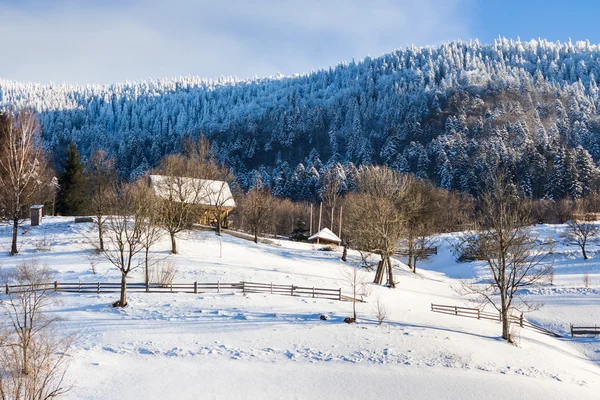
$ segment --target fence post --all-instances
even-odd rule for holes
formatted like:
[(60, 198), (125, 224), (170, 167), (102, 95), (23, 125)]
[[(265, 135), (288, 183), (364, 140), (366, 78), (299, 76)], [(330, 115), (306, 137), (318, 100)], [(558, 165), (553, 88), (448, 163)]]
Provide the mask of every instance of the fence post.
[(294, 294), (294, 286), (292, 283), (291, 288), (291, 296), (295, 295)]
[(273, 284), (271, 281), (270, 293), (273, 294)]
[(476, 318), (480, 319), (480, 311), (481, 310), (477, 309), (477, 313), (478, 317)]
[(521, 313), (520, 316), (520, 327), (523, 327), (523, 313)]
[(81, 282), (79, 279), (79, 284), (78, 291), (81, 292)]
[(145, 288), (147, 293), (149, 293), (149, 281), (145, 282)]
[(313, 287), (312, 290), (312, 296), (314, 299), (315, 295), (315, 287)]
[(457, 306), (454, 306), (455, 310), (455, 315), (459, 315), (458, 314)]
[(572, 324), (570, 325), (571, 337), (573, 337), (573, 325)]
[(217, 285), (217, 293), (220, 293), (220, 280), (218, 280)]
[(172, 294), (173, 290), (173, 285), (171, 281), (170, 286), (170, 291)]
[(6, 290), (6, 294), (7, 296), (10, 292), (9, 291), (9, 286), (7, 282), (6, 287), (5, 292)]
[[(54, 291), (57, 292), (58, 290), (58, 282), (56, 281), (54, 281)], [(8, 288), (7, 290), (7, 295), (8, 293)]]
[(245, 294), (245, 283), (246, 282), (242, 281), (242, 293)]
[(343, 289), (339, 288), (339, 296), (338, 300), (341, 301), (342, 299), (342, 290)]
[(97, 292), (99, 295), (100, 291), (100, 287), (101, 285), (99, 281), (97, 284)]
[(194, 283), (194, 293), (197, 294), (198, 292), (198, 283), (196, 280)]

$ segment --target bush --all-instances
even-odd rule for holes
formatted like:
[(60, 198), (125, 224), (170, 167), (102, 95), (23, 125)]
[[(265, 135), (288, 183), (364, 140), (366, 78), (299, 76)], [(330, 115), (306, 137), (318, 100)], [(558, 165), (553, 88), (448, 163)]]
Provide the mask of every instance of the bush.
[(178, 270), (175, 264), (171, 262), (162, 262), (150, 268), (150, 272), (149, 276), (150, 284), (156, 284), (162, 287), (167, 287), (171, 285), (177, 275)]

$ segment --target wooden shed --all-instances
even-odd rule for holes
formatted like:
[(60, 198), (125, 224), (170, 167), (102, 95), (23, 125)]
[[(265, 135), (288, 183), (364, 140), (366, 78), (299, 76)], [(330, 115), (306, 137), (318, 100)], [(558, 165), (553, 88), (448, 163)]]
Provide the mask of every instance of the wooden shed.
[(43, 210), (44, 205), (34, 205), (30, 207), (30, 218), (31, 222), (30, 225), (33, 226), (38, 226), (42, 224)]
[(341, 239), (336, 235), (328, 228), (324, 228), (308, 238), (308, 241), (312, 243), (325, 244), (331, 244), (340, 245)]

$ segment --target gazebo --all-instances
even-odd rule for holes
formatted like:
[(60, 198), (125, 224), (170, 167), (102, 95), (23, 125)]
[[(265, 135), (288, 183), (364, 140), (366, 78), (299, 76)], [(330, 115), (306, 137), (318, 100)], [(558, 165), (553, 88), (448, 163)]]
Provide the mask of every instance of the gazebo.
[(312, 243), (327, 244), (331, 244), (340, 245), (341, 239), (336, 235), (328, 228), (324, 228), (308, 238), (308, 241)]

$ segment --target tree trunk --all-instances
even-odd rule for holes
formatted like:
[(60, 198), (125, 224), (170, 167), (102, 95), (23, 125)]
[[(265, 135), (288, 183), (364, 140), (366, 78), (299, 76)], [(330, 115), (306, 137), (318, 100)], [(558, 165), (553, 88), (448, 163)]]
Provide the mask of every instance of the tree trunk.
[(220, 236), (221, 234), (222, 225), (221, 218), (221, 214), (220, 211), (217, 215), (217, 225), (216, 234)]
[(505, 296), (501, 294), (501, 308), (502, 330), (502, 339), (509, 341), (510, 341), (510, 322), (508, 317), (509, 315), (509, 310), (507, 305)]
[(121, 285), (120, 298), (119, 303), (119, 307), (124, 307), (127, 305), (126, 296), (126, 274), (122, 273)]
[(585, 245), (583, 245), (582, 248), (582, 252), (584, 260), (587, 260), (588, 258), (587, 253), (586, 255)]
[(345, 262), (347, 261), (347, 245), (344, 245), (343, 251), (342, 255), (341, 260)]
[(413, 273), (415, 273), (416, 275), (417, 265), (417, 257), (415, 257), (413, 263)]
[(170, 233), (171, 242), (172, 248), (171, 253), (173, 254), (177, 254), (176, 238), (175, 237), (174, 233)]
[(11, 256), (17, 254), (18, 252), (17, 244), (18, 232), (19, 219), (17, 218), (13, 218), (12, 239), (11, 251), (10, 254)]
[(389, 254), (386, 258), (388, 270), (388, 284), (390, 288), (394, 288), (396, 287), (395, 284), (393, 277), (392, 265), (391, 260)]
[(99, 244), (99, 249), (100, 251), (104, 251), (103, 232), (103, 225), (101, 221), (101, 219), (99, 219), (98, 226)]
[(378, 264), (375, 276), (373, 283), (381, 285), (383, 280), (384, 264), (384, 260), (382, 255), (382, 259), (378, 262)]
[(257, 236), (258, 230), (256, 229), (254, 229), (254, 243), (256, 243), (257, 245), (258, 241), (258, 236), (257, 238), (258, 234)]
[(145, 284), (148, 285), (149, 283), (149, 247), (146, 247), (145, 252)]

